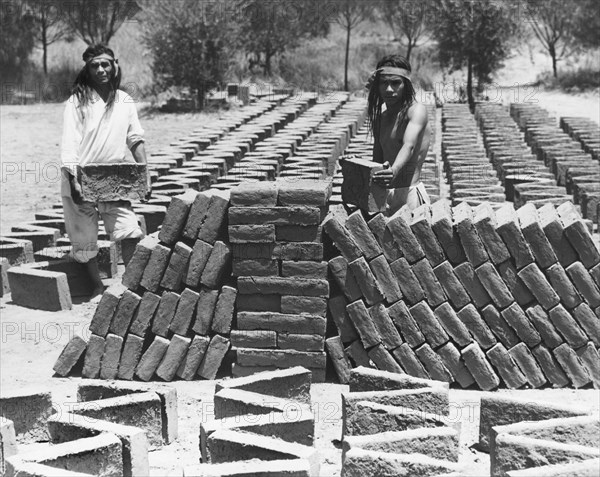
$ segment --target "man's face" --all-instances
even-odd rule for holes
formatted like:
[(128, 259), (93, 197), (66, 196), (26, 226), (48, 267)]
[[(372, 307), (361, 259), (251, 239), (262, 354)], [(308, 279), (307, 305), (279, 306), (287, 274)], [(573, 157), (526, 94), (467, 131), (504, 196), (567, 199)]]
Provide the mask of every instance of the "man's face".
[(113, 66), (111, 61), (105, 58), (93, 58), (88, 65), (90, 75), (95, 84), (100, 86), (108, 84), (113, 74)]
[(379, 93), (388, 108), (389, 107), (401, 101), (404, 91), (405, 83), (404, 85), (404, 80), (401, 76), (393, 75), (382, 75), (379, 79)]

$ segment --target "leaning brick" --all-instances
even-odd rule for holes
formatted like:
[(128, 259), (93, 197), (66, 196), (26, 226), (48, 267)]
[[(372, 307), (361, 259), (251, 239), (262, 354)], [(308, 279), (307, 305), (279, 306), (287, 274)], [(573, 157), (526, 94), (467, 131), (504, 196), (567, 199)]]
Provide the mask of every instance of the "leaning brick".
[(464, 253), (469, 261), (475, 268), (487, 261), (489, 257), (483, 244), (473, 224), (473, 216), (471, 208), (467, 202), (463, 202), (452, 208), (454, 225), (458, 234)]
[(182, 280), (187, 276), (187, 269), (192, 250), (193, 249), (182, 242), (177, 242), (174, 247), (168, 264), (163, 275), (160, 285), (161, 287), (178, 292), (182, 289)]
[(542, 370), (533, 356), (525, 343), (520, 343), (508, 350), (508, 352), (526, 377), (530, 385), (534, 388), (538, 388), (545, 384), (547, 380)]
[(154, 248), (158, 243), (157, 237), (150, 235), (143, 238), (136, 246), (133, 254), (127, 266), (122, 278), (123, 285), (133, 290), (137, 289), (139, 287), (143, 274)]
[(363, 295), (364, 295), (367, 304), (372, 305), (383, 300), (383, 295), (379, 284), (364, 257), (360, 257), (359, 259), (349, 263), (349, 267), (355, 277)]
[(523, 235), (527, 242), (534, 256), (536, 261), (541, 268), (545, 269), (558, 262), (558, 259), (540, 224), (537, 211), (535, 205), (531, 203), (528, 203), (518, 209), (517, 213)]
[(143, 274), (139, 284), (147, 290), (155, 293), (157, 292), (165, 270), (169, 262), (171, 251), (171, 249), (159, 243), (152, 251), (151, 255)]
[(177, 376), (187, 381), (192, 380), (195, 376), (199, 366), (209, 345), (210, 339), (204, 336), (195, 335), (192, 340), (187, 350), (186, 356), (181, 362), (177, 372)]
[(587, 344), (576, 351), (576, 352), (593, 383), (596, 389), (600, 388), (600, 356), (595, 346), (590, 341)]
[(446, 295), (453, 306), (457, 309), (459, 309), (467, 305), (471, 300), (465, 289), (455, 274), (453, 269), (449, 262), (445, 261), (434, 268), (433, 270)]
[(519, 270), (518, 275), (525, 283), (542, 307), (547, 310), (559, 304), (560, 299), (546, 278), (534, 262)]
[(352, 204), (357, 206), (362, 210), (370, 214), (379, 212), (385, 209), (385, 205), (388, 192), (385, 188), (373, 182), (373, 173), (384, 168), (381, 164), (366, 160), (350, 158), (350, 159), (343, 158), (340, 162), (344, 179), (342, 183), (341, 192), (344, 203)]
[(412, 269), (424, 292), (428, 303), (433, 307), (438, 306), (446, 300), (446, 297), (443, 288), (439, 282), (428, 260), (424, 259), (412, 265)]
[(440, 357), (444, 365), (452, 375), (454, 379), (462, 388), (466, 388), (475, 383), (474, 379), (464, 362), (458, 349), (453, 344), (449, 342), (437, 350), (437, 353)]
[(132, 380), (137, 365), (141, 356), (144, 342), (143, 338), (130, 333), (129, 333), (124, 344), (119, 363), (117, 379)]
[(403, 301), (398, 301), (387, 310), (390, 317), (408, 344), (413, 348), (421, 345), (425, 342), (425, 338), (409, 309)]
[[(281, 264), (281, 276), (286, 277), (295, 277), (308, 278), (327, 279), (328, 262), (300, 261), (292, 261), (284, 260)], [(251, 273), (246, 275), (252, 275)]]
[(166, 215), (159, 233), (159, 238), (164, 244), (172, 245), (178, 240), (183, 230), (191, 207), (199, 192), (193, 190), (189, 190), (183, 194), (173, 197), (167, 211)]
[(1, 256), (0, 261), (0, 297), (10, 293), (10, 289), (7, 272), (11, 265), (10, 264), (7, 258)]
[[(500, 342), (507, 348), (511, 348), (519, 342), (519, 339), (512, 328), (509, 326), (494, 305), (491, 304), (482, 309), (481, 316), (488, 327), (488, 329), (492, 331), (493, 337), (497, 337)], [(492, 343), (491, 346), (496, 343)]]
[(563, 306), (559, 304), (548, 312), (549, 317), (554, 326), (565, 339), (566, 342), (572, 347), (576, 349), (586, 344), (588, 340), (587, 336), (580, 327), (576, 321), (572, 316)]
[(425, 293), (411, 267), (404, 258), (400, 258), (391, 263), (390, 267), (395, 276), (398, 285), (408, 304), (413, 305), (425, 299)]
[(445, 260), (444, 252), (438, 241), (432, 229), (431, 205), (425, 203), (413, 211), (413, 218), (411, 224), (411, 229), (422, 248), (426, 257), (434, 268)]
[(516, 267), (512, 264), (512, 259), (503, 263), (498, 266), (498, 271), (509, 291), (513, 296), (515, 301), (521, 306), (524, 307), (535, 301), (535, 298), (529, 290), (521, 278), (518, 276)]
[(329, 338), (325, 341), (328, 353), (338, 376), (340, 383), (344, 384), (348, 383), (350, 374), (351, 364), (346, 354), (341, 340), (339, 336), (336, 336)]
[(600, 252), (596, 246), (590, 232), (582, 221), (581, 217), (571, 202), (565, 202), (558, 207), (557, 211), (564, 228), (564, 232), (586, 269), (589, 269), (600, 263)]
[(383, 296), (388, 303), (394, 303), (402, 298), (402, 294), (398, 285), (396, 278), (383, 254), (377, 257), (369, 262), (369, 266), (382, 292)]
[(339, 220), (336, 216), (330, 215), (325, 220), (323, 223), (324, 230), (333, 242), (336, 247), (347, 261), (351, 261), (355, 260), (361, 256), (361, 250), (352, 237), (349, 232)]
[(219, 295), (215, 307), (213, 319), (211, 325), (212, 331), (216, 333), (229, 334), (231, 327), (234, 314), (234, 309), (237, 293), (237, 289), (227, 286), (223, 286)]
[(119, 336), (124, 337), (127, 332), (139, 305), (141, 300), (141, 297), (135, 293), (129, 290), (125, 291), (120, 300), (110, 325), (109, 332)]
[(363, 301), (361, 300), (356, 300), (356, 301), (347, 305), (346, 309), (349, 317), (358, 333), (365, 348), (368, 349), (380, 343), (381, 342), (381, 338)]
[(288, 296), (281, 296), (281, 312), (285, 314), (308, 314), (313, 315), (326, 316), (327, 310), (327, 305), (328, 299), (320, 297)]
[(188, 264), (187, 272), (183, 280), (186, 285), (195, 288), (199, 286), (200, 280), (205, 267), (213, 250), (213, 246), (201, 240), (197, 240), (195, 243), (190, 256)]
[(414, 318), (427, 341), (434, 349), (446, 343), (450, 338), (426, 302), (422, 302), (410, 308), (410, 313)]
[(104, 353), (105, 339), (102, 337), (92, 334), (89, 339), (84, 360), (84, 364), (81, 377), (95, 379), (99, 376), (102, 357)]
[(199, 293), (193, 291), (187, 288), (186, 287), (182, 293), (181, 293), (174, 316), (169, 326), (169, 330), (176, 334), (184, 336), (187, 334), (195, 311), (199, 296)]
[(370, 358), (378, 369), (387, 371), (395, 373), (403, 373), (404, 371), (398, 363), (393, 358), (389, 351), (384, 348), (380, 343), (372, 348), (367, 352)]
[[(481, 347), (482, 349), (486, 350), (496, 344), (496, 339), (490, 325), (482, 317), (472, 304), (470, 304), (458, 311), (457, 316), (477, 342)], [(508, 327), (498, 313), (498, 320)], [(516, 335), (513, 339), (517, 340)]]
[(168, 335), (169, 327), (173, 319), (180, 296), (176, 293), (172, 292), (164, 292), (161, 298), (152, 323), (152, 332), (153, 334), (165, 337)]
[(37, 309), (52, 311), (68, 310), (72, 308), (72, 303), (66, 274), (61, 272), (55, 272), (22, 267), (13, 267), (8, 270), (8, 276), (11, 293), (11, 298), (14, 303), (20, 306)]
[(204, 269), (200, 280), (203, 285), (211, 288), (215, 288), (219, 287), (222, 281), (230, 271), (231, 263), (231, 250), (230, 246), (220, 241), (216, 241), (214, 245), (208, 261)]
[(474, 218), (473, 223), (478, 234), (492, 262), (496, 265), (510, 259), (510, 254), (504, 242), (496, 230), (498, 226), (495, 213), (490, 204), (486, 202), (476, 207), (473, 211)]
[(104, 353), (102, 358), (100, 374), (100, 379), (115, 379), (118, 373), (118, 369), (123, 343), (123, 337), (115, 335), (109, 333), (106, 338), (105, 341)]
[(369, 261), (374, 258), (383, 253), (383, 252), (379, 244), (370, 230), (360, 210), (358, 210), (349, 215), (346, 221), (345, 226), (354, 241), (360, 249), (363, 256)]
[(184, 359), (192, 339), (175, 334), (171, 339), (168, 347), (160, 364), (156, 370), (156, 375), (165, 381), (171, 381), (174, 377), (181, 363)]
[(515, 264), (518, 270), (534, 262), (534, 258), (530, 248), (520, 228), (517, 214), (512, 203), (508, 203), (496, 211), (497, 222), (497, 231), (502, 238), (515, 262)]
[(567, 267), (572, 263), (577, 260), (577, 254), (570, 243), (564, 231), (564, 229), (554, 205), (550, 203), (538, 208), (538, 214), (539, 222), (560, 263), (563, 267)]
[(468, 369), (481, 389), (487, 391), (494, 389), (500, 384), (500, 381), (489, 363), (480, 347), (475, 343), (472, 344), (464, 348), (461, 353)]
[(155, 312), (158, 307), (160, 301), (160, 297), (153, 293), (146, 291), (143, 295), (132, 320), (129, 330), (129, 334), (133, 334), (144, 339), (153, 319)]
[(385, 348), (391, 351), (402, 344), (402, 339), (388, 313), (385, 307), (382, 303), (380, 303), (369, 308), (369, 314), (377, 330)]
[(481, 283), (481, 282), (475, 273), (475, 271), (470, 262), (463, 262), (454, 269), (456, 275), (471, 298), (473, 302), (479, 310), (491, 302), (491, 298)]
[(314, 296), (327, 297), (329, 293), (329, 285), (327, 280), (317, 279), (285, 278), (281, 277), (238, 277), (238, 293), (243, 294), (256, 294), (254, 293), (285, 295), (304, 296)]
[(74, 335), (69, 341), (59, 356), (53, 367), (54, 372), (58, 375), (64, 377), (68, 375), (83, 355), (86, 349), (87, 345), (86, 341), (78, 335)]
[(163, 358), (169, 345), (169, 340), (160, 336), (156, 336), (150, 346), (142, 356), (136, 368), (135, 373), (142, 381), (148, 381), (151, 379)]
[(452, 213), (452, 209), (448, 200), (439, 200), (433, 204), (431, 209), (432, 215), (432, 229), (447, 258), (454, 266), (458, 265), (466, 260), (465, 253), (461, 244), (459, 236), (453, 226)]
[(564, 387), (571, 383), (555, 358), (554, 357), (551, 352), (544, 344), (540, 344), (531, 350), (535, 358), (542, 370), (548, 381), (556, 387)]
[(216, 241), (224, 236), (224, 229), (227, 222), (227, 215), (229, 206), (230, 192), (228, 191), (211, 190), (205, 192), (210, 195), (210, 201), (205, 216), (202, 220), (197, 232), (197, 239), (202, 240), (210, 244), (215, 244)]
[(478, 277), (484, 287), (492, 299), (494, 305), (500, 308), (504, 308), (510, 305), (514, 300), (512, 295), (501, 278), (493, 264), (487, 262), (475, 269), (475, 271)]
[(493, 366), (497, 369), (500, 376), (508, 388), (513, 389), (518, 389), (527, 383), (527, 380), (525, 376), (521, 371), (507, 350), (500, 342), (495, 345), (486, 352), (487, 357)]
[(600, 312), (599, 314), (600, 308), (597, 308), (595, 314), (587, 304), (583, 303), (571, 311), (572, 315), (591, 340), (593, 341), (596, 346), (600, 347)]
[(196, 333), (202, 335), (207, 335), (211, 327), (215, 309), (218, 298), (219, 292), (218, 290), (203, 289), (201, 289), (197, 303), (195, 322), (192, 329)]
[(564, 269), (559, 263), (555, 263), (546, 269), (546, 274), (550, 283), (559, 296), (563, 304), (567, 309), (571, 309), (579, 305), (582, 301), (581, 297), (577, 290), (567, 275)]
[(589, 269), (590, 276), (594, 279), (594, 280), (597, 286), (600, 288), (600, 264), (599, 264)]
[(437, 355), (435, 351), (426, 343), (415, 350), (417, 356), (433, 380), (441, 381), (449, 383), (454, 382), (454, 378), (450, 372), (446, 367), (441, 357)]
[(344, 349), (348, 357), (349, 356), (356, 366), (373, 367), (368, 354), (359, 338), (357, 339)]
[(464, 324), (458, 317), (456, 313), (449, 303), (445, 302), (434, 310), (434, 313), (437, 319), (447, 333), (452, 339), (456, 343), (462, 348), (470, 343), (472, 339), (467, 328)]
[(501, 314), (504, 319), (515, 331), (518, 337), (529, 347), (533, 347), (541, 342), (541, 336), (531, 323), (523, 310), (517, 303), (513, 303), (501, 312)]
[(547, 313), (541, 306), (537, 305), (536, 306), (527, 308), (526, 312), (532, 323), (539, 333), (543, 343), (552, 349), (558, 346), (564, 342), (561, 336), (557, 331), (552, 322), (549, 318)]
[(383, 253), (390, 264), (402, 256), (402, 252), (395, 243), (389, 230), (386, 225), (386, 220), (382, 214), (377, 214), (368, 222), (368, 226), (376, 238), (383, 251)]
[(412, 264), (424, 258), (425, 254), (410, 227), (410, 223), (412, 219), (410, 216), (410, 212), (404, 214), (401, 210), (388, 220), (387, 225), (395, 242), (402, 252), (407, 261)]
[[(359, 338), (346, 309), (347, 301), (342, 295), (332, 296), (328, 301), (328, 306), (330, 313), (342, 342), (347, 343), (351, 342)], [(288, 314), (290, 311), (286, 311)]]
[(590, 275), (581, 262), (575, 262), (565, 269), (577, 289), (581, 294), (587, 303), (593, 308), (600, 306), (600, 290), (593, 281)]
[(567, 343), (563, 343), (563, 344), (554, 349), (553, 353), (560, 365), (563, 369), (575, 388), (579, 388), (589, 383), (591, 379), (582, 362), (575, 352)]
[(430, 379), (429, 375), (417, 357), (415, 353), (407, 343), (404, 343), (392, 351), (392, 354), (401, 366), (409, 375), (424, 379)]

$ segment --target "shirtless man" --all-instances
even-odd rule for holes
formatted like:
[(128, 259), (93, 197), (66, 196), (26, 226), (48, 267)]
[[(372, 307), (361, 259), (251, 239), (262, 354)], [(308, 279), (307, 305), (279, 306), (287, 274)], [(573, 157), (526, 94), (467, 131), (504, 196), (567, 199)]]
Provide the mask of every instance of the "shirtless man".
[[(373, 181), (389, 189), (386, 205), (386, 215), (391, 216), (403, 206), (408, 205), (411, 210), (430, 201), (420, 176), (430, 143), (431, 129), (428, 120), (426, 107), (415, 100), (415, 92), (410, 79), (410, 65), (402, 56), (392, 55), (383, 58), (379, 63), (371, 81), (368, 104), (369, 124), (374, 138), (373, 161), (384, 164), (385, 169), (374, 173)], [(381, 110), (385, 103), (385, 111)]]

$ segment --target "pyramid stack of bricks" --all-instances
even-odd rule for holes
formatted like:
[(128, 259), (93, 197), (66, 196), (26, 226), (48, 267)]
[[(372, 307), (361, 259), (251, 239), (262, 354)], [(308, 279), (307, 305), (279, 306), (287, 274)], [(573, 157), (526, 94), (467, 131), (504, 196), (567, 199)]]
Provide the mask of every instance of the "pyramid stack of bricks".
[(447, 383), (360, 367), (351, 371), (349, 383), (349, 392), (342, 394), (343, 417), (342, 450), (342, 475), (346, 477), (360, 477), (368, 475), (460, 475), (461, 466), (458, 462), (460, 425), (449, 417), (449, 396)]
[(600, 418), (588, 409), (552, 403), (485, 393), (481, 399), (480, 437), (479, 448), (490, 453), (490, 476), (524, 477), (543, 476), (597, 475), (600, 464), (597, 442), (600, 438)]
[(209, 420), (205, 415), (200, 425), (200, 446), (201, 464), (184, 468), (184, 475), (223, 476), (256, 475), (277, 477), (285, 475), (304, 477), (318, 477), (320, 468), (319, 454), (314, 447), (315, 420), (311, 410), (311, 398), (310, 394), (311, 372), (301, 366), (287, 369), (263, 372), (254, 375), (217, 382), (214, 398), (214, 420)]
[(438, 201), (431, 206), (423, 205), (412, 213), (405, 208), (389, 220), (381, 215), (365, 216), (359, 210), (350, 214), (342, 207), (332, 208), (324, 223), (324, 231), (341, 254), (328, 261), (333, 280), (329, 309), (339, 335), (338, 348), (344, 358), (337, 361), (340, 380), (346, 381), (350, 366), (375, 366), (380, 369), (397, 372), (490, 390), (502, 385), (510, 388), (539, 387), (548, 384), (558, 387), (600, 385), (598, 359), (600, 328), (600, 253), (584, 223), (571, 202), (555, 207), (551, 203), (537, 210), (531, 203), (516, 211), (509, 202), (495, 211), (491, 204), (484, 202), (474, 208), (464, 201), (452, 208), (448, 201)]
[(321, 241), (321, 223), (331, 191), (331, 181), (312, 181), (293, 179), (280, 179), (274, 182), (246, 183), (231, 191), (231, 207), (229, 211), (229, 239), (232, 245), (233, 274), (237, 279), (238, 294), (236, 303), (237, 313), (236, 327), (230, 335), (236, 354), (236, 362), (232, 369), (234, 376), (241, 376), (276, 367), (283, 368), (300, 365), (313, 370), (313, 381), (323, 381), (325, 377), (326, 356), (324, 351), (326, 324), (327, 299), (329, 295), (329, 284), (327, 278), (327, 263), (323, 261), (323, 245)]

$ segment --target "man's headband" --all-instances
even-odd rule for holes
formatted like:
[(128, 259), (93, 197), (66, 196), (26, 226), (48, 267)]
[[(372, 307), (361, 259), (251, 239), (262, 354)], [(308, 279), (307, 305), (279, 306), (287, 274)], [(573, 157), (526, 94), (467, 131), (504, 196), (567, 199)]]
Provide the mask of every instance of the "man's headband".
[(119, 69), (118, 60), (114, 58), (110, 55), (107, 53), (103, 53), (93, 57), (86, 61), (86, 65), (90, 63), (95, 60), (104, 59), (111, 61), (114, 64), (115, 78), (118, 73)]
[(410, 75), (409, 71), (403, 68), (396, 67), (390, 66), (383, 66), (372, 72), (368, 80), (366, 86), (369, 90), (379, 72), (380, 75), (393, 75), (400, 76), (410, 81), (411, 81)]

